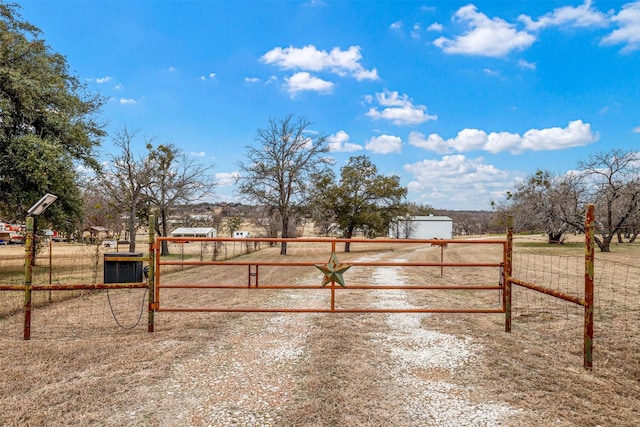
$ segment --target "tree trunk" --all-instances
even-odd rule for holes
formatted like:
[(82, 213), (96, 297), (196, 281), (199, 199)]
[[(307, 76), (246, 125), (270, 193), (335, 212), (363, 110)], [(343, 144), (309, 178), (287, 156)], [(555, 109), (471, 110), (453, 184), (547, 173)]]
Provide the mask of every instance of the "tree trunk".
[[(351, 239), (353, 234), (354, 228), (355, 227), (349, 227), (346, 231), (345, 236), (343, 236), (347, 239)], [(345, 253), (351, 252), (350, 251), (350, 242), (345, 242)]]
[(599, 248), (601, 252), (610, 252), (610, 243), (613, 237), (613, 235), (603, 235), (603, 240), (599, 239), (601, 238), (595, 237), (595, 241)]
[(551, 244), (561, 244), (562, 242), (562, 237), (564, 233), (559, 231), (555, 232), (549, 232), (548, 235), (548, 243)]
[(135, 252), (136, 244), (136, 231), (135, 227), (136, 209), (135, 204), (132, 204), (129, 214), (129, 222), (128, 226), (129, 230), (129, 252)]
[[(282, 224), (281, 237), (284, 238), (288, 238), (288, 225), (289, 219), (287, 214), (283, 214), (282, 217)], [(281, 246), (280, 255), (286, 255), (287, 253), (287, 244), (286, 242), (282, 242)]]
[[(162, 231), (161, 236), (166, 237), (167, 237), (167, 228), (166, 213), (165, 209), (161, 209), (161, 215)], [(161, 244), (161, 256), (166, 256), (170, 255), (169, 249), (167, 241), (162, 241)]]

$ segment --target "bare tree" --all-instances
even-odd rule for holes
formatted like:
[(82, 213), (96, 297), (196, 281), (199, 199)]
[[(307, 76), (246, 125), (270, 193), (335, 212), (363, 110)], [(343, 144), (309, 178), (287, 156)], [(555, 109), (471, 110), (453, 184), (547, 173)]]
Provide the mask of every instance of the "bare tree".
[(547, 171), (539, 170), (525, 180), (517, 184), (513, 192), (509, 192), (507, 196), (507, 204), (500, 207), (507, 211), (513, 216), (517, 230), (536, 231), (541, 231), (548, 235), (548, 243), (561, 243), (566, 232), (572, 228), (579, 227), (583, 217), (584, 195), (584, 188), (580, 177), (575, 174), (566, 174), (558, 177)]
[(281, 222), (277, 213), (274, 209), (270, 207), (261, 206), (256, 208), (253, 215), (253, 219), (254, 225), (262, 229), (263, 230), (262, 235), (266, 237), (272, 238), (276, 238), (278, 234), (279, 226)]
[(85, 210), (83, 221), (79, 228), (80, 230), (84, 230), (92, 226), (102, 226), (118, 234), (122, 224), (121, 219), (121, 209), (114, 207), (109, 197), (97, 180), (88, 178), (83, 184), (82, 193)]
[(638, 213), (640, 209), (640, 178), (638, 174), (638, 164), (640, 157), (637, 152), (613, 149), (607, 152), (603, 152), (590, 156), (587, 160), (579, 162), (579, 166), (583, 173), (586, 181), (591, 189), (590, 193), (591, 201), (596, 207), (596, 222), (597, 230), (602, 236), (594, 238), (602, 252), (610, 252), (610, 244), (612, 240)]
[[(210, 175), (211, 166), (202, 165), (186, 155), (173, 144), (160, 144), (155, 149), (151, 143), (147, 143), (147, 149), (149, 150), (147, 163), (151, 166), (148, 185), (143, 188), (150, 211), (158, 216), (157, 227), (158, 233), (162, 236), (168, 236), (168, 227), (167, 218), (173, 208), (179, 205), (185, 205), (201, 199), (208, 195), (213, 194), (214, 180)], [(162, 255), (169, 255), (167, 242), (162, 241)]]
[[(325, 135), (310, 132), (311, 123), (304, 117), (295, 118), (290, 114), (282, 120), (270, 119), (268, 127), (257, 131), (256, 141), (260, 146), (247, 146), (247, 161), (239, 164), (241, 176), (238, 180), (240, 193), (259, 205), (271, 208), (281, 217), (281, 238), (289, 237), (289, 220), (307, 204), (310, 192), (311, 176), (324, 166), (331, 163), (330, 159), (324, 155), (329, 151)], [(281, 255), (286, 255), (286, 242), (281, 245)]]
[(120, 150), (120, 154), (110, 155), (109, 164), (100, 172), (99, 179), (100, 184), (105, 191), (111, 204), (126, 216), (129, 239), (129, 251), (134, 253), (136, 245), (136, 230), (137, 210), (143, 193), (150, 184), (152, 169), (148, 157), (135, 156), (132, 145), (138, 131), (129, 131), (126, 127), (121, 131), (117, 132), (113, 139), (114, 146)]
[(224, 226), (225, 231), (229, 232), (229, 236), (233, 237), (234, 233), (239, 230), (240, 230), (244, 221), (242, 217), (238, 215), (234, 215), (234, 216), (228, 218)]

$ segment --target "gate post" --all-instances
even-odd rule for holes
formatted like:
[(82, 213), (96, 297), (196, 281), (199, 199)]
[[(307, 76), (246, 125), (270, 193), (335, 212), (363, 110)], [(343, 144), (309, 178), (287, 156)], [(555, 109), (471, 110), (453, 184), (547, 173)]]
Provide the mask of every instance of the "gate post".
[(149, 218), (149, 232), (148, 239), (149, 247), (148, 270), (147, 285), (148, 283), (148, 332), (154, 332), (155, 297), (155, 252), (156, 248), (155, 241), (155, 216), (151, 215)]
[(590, 370), (592, 369), (593, 359), (592, 348), (593, 344), (594, 324), (593, 314), (594, 308), (594, 230), (593, 226), (594, 216), (594, 205), (588, 204), (585, 223), (585, 278), (584, 335), (583, 368)]
[(507, 219), (507, 238), (505, 248), (505, 254), (503, 276), (503, 307), (505, 311), (505, 332), (510, 333), (511, 331), (512, 317), (512, 289), (511, 282), (513, 254), (513, 219), (510, 215)]

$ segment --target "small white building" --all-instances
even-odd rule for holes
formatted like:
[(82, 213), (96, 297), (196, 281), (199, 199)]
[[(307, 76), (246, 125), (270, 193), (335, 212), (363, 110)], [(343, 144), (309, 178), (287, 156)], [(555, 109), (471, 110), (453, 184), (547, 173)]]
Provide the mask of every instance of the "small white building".
[(250, 232), (248, 231), (234, 231), (233, 236), (233, 238), (249, 238), (250, 236)]
[(217, 237), (217, 232), (215, 228), (209, 227), (180, 227), (171, 232), (171, 237), (183, 237), (198, 238), (196, 237), (210, 238)]
[(392, 225), (389, 231), (389, 237), (396, 238), (421, 239), (453, 239), (453, 220), (446, 216), (440, 216), (430, 215), (428, 216), (399, 217), (394, 225)]

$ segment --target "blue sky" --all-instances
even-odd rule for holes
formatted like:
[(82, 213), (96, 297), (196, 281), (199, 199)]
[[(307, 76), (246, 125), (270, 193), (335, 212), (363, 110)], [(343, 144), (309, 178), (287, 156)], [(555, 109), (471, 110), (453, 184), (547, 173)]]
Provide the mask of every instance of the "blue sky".
[[(203, 163), (213, 163), (218, 184), (215, 190), (218, 201), (242, 201), (232, 184), (247, 145), (254, 144), (257, 129), (266, 127), (270, 118), (281, 118), (291, 114), (307, 117), (314, 124), (310, 130), (328, 135), (337, 171), (352, 156), (367, 154), (383, 174), (399, 174), (411, 201), (441, 209), (490, 209), (491, 200), (501, 200), (517, 181), (543, 167), (559, 175), (576, 168), (578, 160), (614, 148), (637, 151), (640, 140), (640, 1), (327, 1), (52, 1), (21, 1), (23, 18), (40, 28), (50, 48), (66, 56), (71, 71), (92, 89), (108, 98), (102, 116), (111, 134), (124, 128), (140, 131), (139, 151), (143, 153), (143, 136), (174, 144)], [(106, 137), (101, 151), (109, 154), (112, 142)]]

